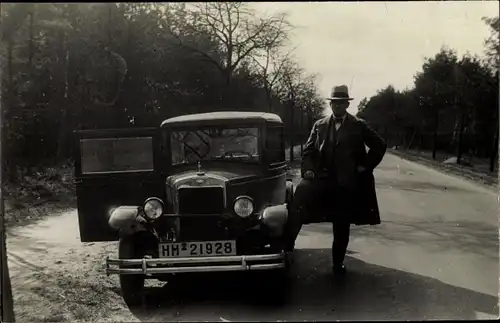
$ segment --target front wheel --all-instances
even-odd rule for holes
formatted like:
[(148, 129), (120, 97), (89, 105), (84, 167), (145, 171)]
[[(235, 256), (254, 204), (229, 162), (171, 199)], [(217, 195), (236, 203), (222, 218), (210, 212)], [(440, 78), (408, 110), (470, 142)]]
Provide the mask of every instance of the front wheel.
[[(144, 294), (145, 276), (136, 274), (120, 274), (119, 278), (122, 296), (128, 307), (136, 307), (142, 305), (144, 302)], [(133, 237), (124, 237), (119, 239), (119, 259), (139, 259), (144, 256), (132, 238)], [(123, 265), (119, 268), (137, 268), (137, 266), (125, 266)]]
[(282, 269), (271, 270), (264, 273), (265, 277), (265, 283), (266, 289), (262, 296), (263, 298), (262, 300), (267, 304), (280, 305), (284, 304), (290, 295), (291, 289), (291, 284), (292, 280), (290, 274), (290, 268), (284, 268)]
[(144, 302), (144, 285), (145, 279), (139, 275), (120, 275), (120, 285), (123, 299), (129, 308), (141, 306)]

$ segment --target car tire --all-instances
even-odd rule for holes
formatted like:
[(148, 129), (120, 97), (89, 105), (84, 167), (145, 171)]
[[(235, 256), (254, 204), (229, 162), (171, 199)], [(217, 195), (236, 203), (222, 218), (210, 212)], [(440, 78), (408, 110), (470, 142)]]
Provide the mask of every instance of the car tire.
[(266, 286), (265, 298), (264, 300), (266, 304), (275, 305), (283, 305), (287, 300), (290, 294), (291, 281), (288, 269), (279, 269), (266, 272), (266, 278), (265, 282), (267, 287)]
[[(119, 276), (120, 285), (123, 299), (129, 308), (141, 306), (144, 302), (144, 294), (145, 276), (143, 275), (132, 274), (132, 275), (123, 274)], [(141, 258), (144, 256), (137, 247), (132, 238), (133, 237), (124, 237), (119, 239), (119, 259), (134, 259)], [(130, 266), (120, 266), (120, 268), (131, 268)], [(136, 266), (132, 268), (138, 268)]]

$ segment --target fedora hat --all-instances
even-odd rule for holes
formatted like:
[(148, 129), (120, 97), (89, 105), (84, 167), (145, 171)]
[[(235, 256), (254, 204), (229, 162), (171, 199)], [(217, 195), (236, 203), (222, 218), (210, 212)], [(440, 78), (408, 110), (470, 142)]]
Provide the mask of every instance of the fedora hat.
[(331, 93), (331, 97), (328, 97), (327, 100), (352, 100), (354, 99), (349, 96), (347, 85), (342, 85), (333, 87)]

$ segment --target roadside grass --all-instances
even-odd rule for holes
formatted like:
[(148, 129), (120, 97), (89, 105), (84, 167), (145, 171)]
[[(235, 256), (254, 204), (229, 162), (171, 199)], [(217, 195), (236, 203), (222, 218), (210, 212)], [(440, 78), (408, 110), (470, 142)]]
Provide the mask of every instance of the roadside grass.
[(450, 163), (444, 163), (448, 158), (455, 157), (453, 154), (449, 154), (440, 151), (436, 152), (436, 159), (432, 160), (432, 151), (424, 151), (400, 149), (388, 149), (388, 153), (390, 153), (405, 159), (431, 167), (437, 170), (445, 172), (491, 188), (497, 188), (499, 183), (498, 175), (498, 171), (496, 170), (492, 172), (489, 169), (489, 160), (487, 159), (472, 158), (469, 156), (464, 156), (463, 160), (470, 165), (462, 165)]
[[(75, 243), (39, 244), (36, 237), (28, 235), (24, 237), (16, 231), (53, 215), (58, 216), (68, 211), (73, 211), (76, 206), (73, 166), (67, 163), (52, 167), (42, 168), (29, 172), (20, 169), (17, 183), (10, 183), (4, 186), (5, 219), (8, 233), (7, 246), (9, 262), (12, 262), (11, 274), (16, 320), (22, 322), (43, 322), (136, 321), (121, 298), (117, 295), (113, 288), (119, 286), (116, 277), (104, 275), (103, 259), (108, 255), (116, 252), (116, 243)], [(66, 229), (63, 225), (55, 228), (39, 228), (49, 236)], [(11, 244), (17, 244), (10, 249)]]
[(24, 225), (43, 218), (45, 216), (50, 214), (55, 210), (62, 211), (76, 207), (76, 201), (74, 180), (73, 167), (70, 163), (62, 163), (53, 167), (46, 167), (37, 169), (30, 172), (26, 169), (18, 169), (17, 183), (7, 183), (3, 186), (5, 209), (5, 222), (7, 227), (19, 225)]
[[(38, 271), (31, 271), (22, 277), (16, 277), (17, 282), (23, 279), (23, 284), (16, 284), (14, 292), (14, 301), (17, 321), (25, 322), (60, 322), (119, 321), (130, 321), (134, 320), (124, 302), (112, 289), (118, 285), (114, 277), (108, 277), (103, 274), (101, 262), (105, 255), (115, 249), (112, 244), (107, 243), (104, 247), (88, 245), (68, 254), (65, 260), (59, 261)], [(74, 262), (79, 263), (76, 268)]]

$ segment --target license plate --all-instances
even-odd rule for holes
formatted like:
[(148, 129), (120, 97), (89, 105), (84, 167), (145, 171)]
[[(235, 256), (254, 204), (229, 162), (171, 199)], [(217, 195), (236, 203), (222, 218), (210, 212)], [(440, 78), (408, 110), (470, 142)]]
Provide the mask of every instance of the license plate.
[(171, 243), (167, 243), (159, 244), (159, 258), (180, 257), (198, 257), (221, 256), (229, 256), (236, 255), (236, 242), (233, 240), (229, 240), (225, 241), (215, 241)]

